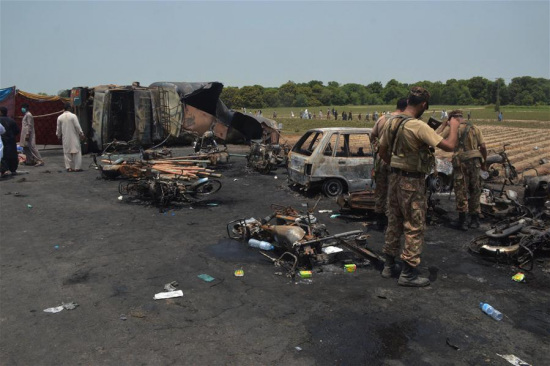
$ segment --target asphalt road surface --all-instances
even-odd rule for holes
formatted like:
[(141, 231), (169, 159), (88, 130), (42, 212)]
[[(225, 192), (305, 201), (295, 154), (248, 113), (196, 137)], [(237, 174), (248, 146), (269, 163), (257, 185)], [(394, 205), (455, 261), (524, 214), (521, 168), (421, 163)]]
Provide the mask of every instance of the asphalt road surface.
[[(361, 266), (355, 273), (346, 273), (339, 264), (317, 268), (310, 281), (287, 278), (255, 249), (227, 239), (226, 224), (233, 219), (267, 216), (271, 202), (300, 208), (303, 203), (313, 204), (319, 196), (303, 195), (288, 188), (283, 168), (265, 176), (247, 169), (242, 158), (234, 158), (223, 170), (223, 188), (208, 202), (192, 206), (186, 205), (161, 213), (155, 207), (118, 200), (118, 182), (98, 179), (99, 173), (88, 166), (92, 159), (83, 157), (84, 173), (65, 173), (61, 149), (43, 151), (45, 167), (19, 167), (28, 173), (1, 180), (0, 309), (0, 365), (509, 365), (498, 354), (512, 354), (533, 365), (550, 364), (550, 276), (537, 265), (524, 284), (511, 281), (518, 268), (484, 261), (468, 254), (465, 245), (489, 226), (485, 223), (479, 231), (463, 233), (441, 226), (429, 226), (421, 270), (433, 280), (432, 285), (423, 289), (398, 287), (395, 279), (382, 279), (376, 265)], [(332, 234), (358, 229), (369, 230), (361, 221), (348, 222), (315, 212)], [(152, 299), (170, 281), (177, 281), (184, 297), (164, 300)], [(480, 301), (488, 302), (505, 315), (502, 321), (496, 321), (479, 311)], [(369, 247), (381, 253), (383, 234), (370, 230)], [(49, 314), (42, 310), (72, 301), (79, 304), (78, 308)], [(338, 210), (336, 203), (323, 197), (316, 209)], [(215, 278), (209, 283), (197, 277), (203, 273)], [(243, 268), (244, 277), (234, 277), (234, 270)], [(243, 153), (242, 147), (230, 146), (230, 150)]]

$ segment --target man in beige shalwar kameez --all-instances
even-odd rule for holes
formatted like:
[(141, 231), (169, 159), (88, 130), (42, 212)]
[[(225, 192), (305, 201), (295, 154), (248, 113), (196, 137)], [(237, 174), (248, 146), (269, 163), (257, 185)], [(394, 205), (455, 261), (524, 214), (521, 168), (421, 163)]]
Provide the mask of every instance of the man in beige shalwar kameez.
[(26, 157), (25, 165), (43, 166), (44, 163), (40, 154), (36, 146), (36, 141), (33, 115), (29, 112), (29, 104), (25, 103), (22, 106), (21, 110), (24, 115), (22, 121), (22, 125), (20, 137), (20, 144), (23, 148)]
[(70, 112), (71, 106), (69, 103), (65, 103), (65, 112), (59, 116), (57, 120), (57, 129), (56, 134), (59, 139), (62, 139), (64, 155), (65, 165), (68, 172), (78, 172), (82, 171), (81, 166), (82, 161), (81, 146), (80, 142), (84, 135), (76, 115)]

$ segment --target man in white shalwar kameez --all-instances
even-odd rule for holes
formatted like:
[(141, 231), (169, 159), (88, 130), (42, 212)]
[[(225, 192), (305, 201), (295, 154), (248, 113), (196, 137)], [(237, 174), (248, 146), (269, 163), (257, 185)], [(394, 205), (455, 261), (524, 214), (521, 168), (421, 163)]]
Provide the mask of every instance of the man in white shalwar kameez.
[(71, 106), (69, 103), (65, 103), (65, 112), (59, 116), (57, 120), (57, 129), (56, 134), (59, 139), (62, 139), (64, 155), (65, 165), (68, 172), (77, 172), (82, 171), (81, 166), (82, 161), (81, 146), (80, 142), (84, 135), (76, 115), (70, 112)]

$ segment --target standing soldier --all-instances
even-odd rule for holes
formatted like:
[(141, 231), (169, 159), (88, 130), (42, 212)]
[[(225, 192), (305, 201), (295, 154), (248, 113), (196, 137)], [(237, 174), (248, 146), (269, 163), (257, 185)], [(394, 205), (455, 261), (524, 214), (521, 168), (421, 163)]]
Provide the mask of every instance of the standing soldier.
[[(470, 218), (469, 228), (479, 228), (480, 200), (481, 192), (480, 169), (486, 170), (485, 163), (487, 156), (487, 150), (483, 136), (479, 128), (473, 125), (471, 121), (464, 121), (462, 111), (458, 110), (454, 110), (449, 113), (449, 120), (453, 117), (459, 119), (460, 123), (458, 134), (458, 143), (454, 151), (452, 161), (453, 165), (454, 187), (456, 195), (456, 208), (459, 214), (458, 221), (453, 222), (453, 226), (464, 231), (468, 231), (468, 226), (466, 220), (466, 213), (469, 212)], [(449, 128), (447, 125), (442, 134), (445, 139), (449, 134)]]
[(424, 241), (425, 221), (427, 206), (425, 182), (425, 177), (431, 170), (435, 163), (435, 158), (430, 147), (437, 147), (450, 152), (455, 150), (459, 120), (455, 118), (449, 119), (450, 133), (448, 138), (444, 139), (419, 118), (429, 106), (430, 93), (421, 87), (414, 87), (410, 90), (405, 111), (391, 119), (384, 130), (381, 138), (379, 152), (382, 158), (391, 168), (388, 193), (388, 227), (385, 234), (385, 243), (383, 249), (385, 256), (385, 262), (381, 277), (388, 278), (396, 271), (395, 257), (400, 251), (400, 236), (405, 235), (405, 244), (400, 256), (403, 261), (404, 266), (397, 283), (402, 286), (422, 287), (430, 284), (429, 279), (418, 276), (417, 268), (420, 263)]
[[(378, 153), (375, 156), (374, 168), (375, 190), (374, 194), (375, 200), (375, 206), (374, 210), (376, 215), (376, 219), (378, 230), (383, 231), (387, 223), (387, 216), (386, 212), (387, 206), (387, 197), (390, 168), (380, 157)], [(380, 136), (381, 136), (387, 121), (391, 119), (385, 116), (380, 117), (373, 127), (370, 138), (374, 147), (374, 151), (377, 152)], [(404, 111), (407, 105), (407, 98), (400, 98), (397, 103), (396, 110), (391, 115), (393, 116), (398, 115)]]

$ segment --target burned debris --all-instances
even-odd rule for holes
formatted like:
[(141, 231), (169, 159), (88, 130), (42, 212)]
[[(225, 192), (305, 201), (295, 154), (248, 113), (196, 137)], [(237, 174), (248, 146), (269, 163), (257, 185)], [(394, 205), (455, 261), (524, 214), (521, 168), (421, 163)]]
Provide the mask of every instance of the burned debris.
[[(362, 230), (357, 230), (330, 235), (324, 224), (319, 223), (316, 217), (312, 215), (312, 210), (300, 212), (288, 206), (271, 205), (272, 213), (268, 216), (260, 220), (253, 218), (235, 220), (227, 224), (227, 232), (229, 237), (256, 246), (254, 240), (267, 243), (263, 249), (274, 249), (278, 256), (272, 257), (266, 253), (262, 253), (268, 257), (277, 265), (283, 265), (287, 261), (291, 262), (286, 264), (289, 276), (294, 277), (296, 268), (310, 269), (315, 266), (342, 261), (346, 263), (351, 261), (369, 263), (369, 261), (383, 261), (382, 258), (367, 248), (367, 237)], [(350, 249), (344, 253), (341, 246)]]
[(197, 155), (177, 157), (173, 157), (171, 151), (167, 149), (160, 150), (147, 150), (138, 155), (109, 155), (101, 157), (98, 163), (98, 156), (93, 156), (94, 164), (100, 173), (100, 177), (104, 179), (116, 179), (120, 177), (126, 180), (119, 183), (119, 192), (122, 198), (126, 197), (132, 200), (138, 200), (152, 203), (161, 210), (172, 204), (197, 202), (219, 191), (222, 185), (220, 181), (212, 178), (221, 178), (220, 174), (211, 169), (213, 160), (208, 160), (205, 155)]
[(494, 260), (500, 263), (514, 263), (524, 270), (531, 270), (536, 257), (548, 257), (550, 254), (550, 224), (548, 220), (545, 221), (528, 218), (523, 218), (516, 221), (506, 220), (498, 224), (483, 235), (472, 240), (468, 247), (470, 252), (488, 259)]
[(550, 254), (550, 192), (548, 184), (550, 176), (524, 177), (524, 193), (523, 202), (520, 201), (516, 192), (512, 190), (501, 191), (501, 195), (494, 195), (493, 191), (485, 189), (481, 198), (482, 210), (488, 217), (501, 220), (483, 235), (472, 240), (468, 247), (471, 252), (482, 257), (504, 263), (513, 263), (525, 270), (531, 270), (536, 259), (545, 257), (547, 261)]
[(219, 98), (224, 85), (218, 82), (155, 82), (147, 88), (136, 82), (129, 86), (105, 85), (93, 87), (76, 87), (71, 90), (71, 101), (84, 133), (89, 140), (90, 151), (101, 152), (114, 141), (123, 142), (138, 146), (151, 146), (155, 144), (191, 142), (207, 136), (226, 142), (249, 141), (269, 136), (269, 143), (277, 143), (280, 128), (274, 121), (264, 118), (230, 110)]
[(199, 201), (219, 191), (222, 185), (219, 180), (204, 178), (199, 179), (194, 182), (185, 181), (177, 177), (172, 179), (163, 178), (158, 174), (152, 176), (126, 182), (119, 182), (119, 193), (123, 196), (127, 196), (132, 199), (136, 198), (140, 200), (151, 201), (154, 205), (158, 206), (161, 210), (171, 204), (184, 202), (191, 203)]
[(288, 157), (289, 146), (285, 144), (281, 145), (277, 144), (266, 143), (261, 141), (251, 141), (250, 150), (246, 157), (248, 166), (263, 174), (267, 174), (281, 166), (286, 167)]

